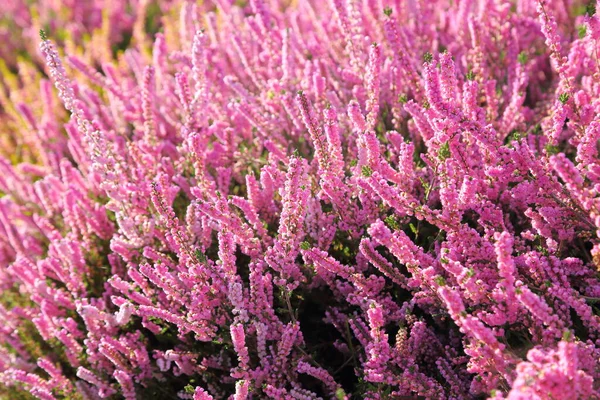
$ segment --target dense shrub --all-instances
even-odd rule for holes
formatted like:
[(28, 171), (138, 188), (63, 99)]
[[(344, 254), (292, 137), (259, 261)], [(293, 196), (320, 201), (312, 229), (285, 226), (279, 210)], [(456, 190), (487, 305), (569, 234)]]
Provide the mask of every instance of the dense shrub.
[(592, 5), (579, 1), (426, 0), (232, 1), (39, 1), (3, 2), (0, 29), (0, 320), (0, 395), (7, 399), (233, 399), (400, 398), (459, 399), (590, 399), (599, 397), (600, 318), (596, 305), (600, 300), (600, 164), (598, 144), (600, 137), (600, 22)]

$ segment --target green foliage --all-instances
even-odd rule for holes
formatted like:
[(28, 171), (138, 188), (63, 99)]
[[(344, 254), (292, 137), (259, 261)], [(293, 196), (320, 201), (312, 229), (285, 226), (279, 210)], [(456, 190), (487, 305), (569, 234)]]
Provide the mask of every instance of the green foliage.
[(23, 389), (15, 387), (6, 387), (0, 386), (0, 399), (5, 400), (36, 400), (37, 398), (29, 393), (29, 392)]
[(444, 142), (440, 147), (438, 151), (438, 158), (442, 161), (446, 160), (447, 159), (451, 156), (451, 154), (448, 142)]
[(161, 27), (161, 18), (162, 11), (158, 2), (152, 1), (147, 6), (145, 18), (144, 23), (144, 29), (148, 34), (152, 36), (157, 33), (158, 33)]
[(396, 230), (400, 229), (400, 225), (396, 219), (395, 216), (391, 215), (390, 215), (386, 217), (384, 221), (390, 229), (395, 230)]
[(561, 93), (558, 99), (563, 105), (567, 103), (570, 97), (568, 93)]
[(418, 235), (418, 228), (411, 222), (410, 224), (409, 222), (409, 227), (412, 233), (416, 236)]
[(346, 397), (347, 396), (345, 391), (341, 388), (338, 388), (335, 393), (336, 399), (340, 400), (344, 400)]
[(549, 144), (548, 143), (545, 147), (546, 152), (550, 155), (554, 155), (559, 153), (560, 152), (560, 148), (557, 146)]
[(199, 249), (196, 249), (195, 251), (195, 255), (198, 262), (202, 263), (206, 263), (207, 259), (206, 255)]
[(471, 70), (469, 70), (466, 74), (466, 79), (469, 81), (473, 81), (475, 79), (475, 75), (473, 71)]
[(195, 388), (191, 385), (189, 384), (184, 387), (184, 391), (187, 393), (192, 394), (195, 392)]
[(595, 15), (596, 11), (596, 6), (595, 1), (589, 1), (586, 6), (586, 13), (588, 16), (592, 16)]

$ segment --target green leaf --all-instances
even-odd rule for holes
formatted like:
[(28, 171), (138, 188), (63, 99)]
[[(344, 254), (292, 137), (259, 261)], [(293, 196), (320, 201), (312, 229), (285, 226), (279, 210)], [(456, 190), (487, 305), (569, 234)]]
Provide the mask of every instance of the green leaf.
[(392, 215), (388, 216), (387, 216), (384, 221), (392, 230), (396, 230), (399, 229), (399, 224), (395, 217)]
[(546, 152), (551, 155), (558, 154), (560, 151), (559, 147), (549, 144), (548, 143), (545, 147)]
[(440, 147), (438, 151), (438, 155), (439, 159), (443, 161), (450, 157), (451, 155), (450, 149), (449, 148), (449, 144), (448, 142), (444, 142)]
[(516, 131), (513, 131), (509, 137), (509, 141), (517, 141), (521, 139), (524, 136), (522, 132)]
[(441, 276), (436, 276), (434, 279), (435, 282), (440, 286), (445, 286), (446, 284), (446, 283), (445, 279)]
[(196, 249), (195, 252), (196, 259), (201, 263), (205, 263), (207, 260), (207, 258), (205, 254), (201, 252), (201, 250), (200, 249)]
[(184, 387), (184, 391), (187, 393), (193, 394), (195, 392), (195, 388), (191, 385), (189, 384)]
[(416, 235), (418, 232), (417, 228), (416, 227), (413, 223), (409, 223), (409, 227), (412, 233)]
[(595, 3), (591, 1), (587, 4), (586, 9), (586, 13), (590, 16), (591, 16), (595, 15), (596, 11), (596, 5), (594, 4)]
[(567, 103), (570, 97), (568, 93), (561, 93), (558, 98), (559, 100), (563, 105)]
[(426, 52), (423, 57), (424, 61), (427, 63), (431, 62), (433, 58), (432, 54), (430, 52)]

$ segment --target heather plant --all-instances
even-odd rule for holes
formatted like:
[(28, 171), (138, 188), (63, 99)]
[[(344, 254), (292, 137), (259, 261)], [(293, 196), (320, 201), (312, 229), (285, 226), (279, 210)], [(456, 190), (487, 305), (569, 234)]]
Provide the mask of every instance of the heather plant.
[(600, 26), (593, 1), (422, 0), (234, 1), (14, 1), (0, 4), (0, 326), (0, 397), (8, 399), (373, 399), (600, 399), (600, 164), (600, 63), (598, 57)]

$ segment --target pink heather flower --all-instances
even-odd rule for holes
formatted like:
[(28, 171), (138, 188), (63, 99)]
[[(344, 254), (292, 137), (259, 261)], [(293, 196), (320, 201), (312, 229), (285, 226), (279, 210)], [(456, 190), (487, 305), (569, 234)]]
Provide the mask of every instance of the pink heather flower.
[(367, 115), (366, 119), (367, 121), (367, 127), (369, 130), (374, 129), (377, 116), (379, 112), (380, 80), (381, 82), (381, 59), (382, 55), (381, 47), (374, 43), (369, 50), (369, 62), (366, 74), (366, 88), (368, 96), (365, 108)]
[(583, 168), (587, 167), (587, 168), (591, 167), (597, 163), (598, 151), (597, 144), (600, 139), (600, 121), (593, 121), (586, 129), (585, 134), (577, 147), (577, 160)]
[(130, 376), (125, 372), (121, 370), (117, 370), (114, 374), (115, 379), (118, 381), (121, 387), (124, 398), (128, 400), (135, 399), (136, 395), (135, 390), (133, 386), (133, 382)]
[(540, 349), (533, 349), (529, 351), (527, 357), (528, 361), (521, 362), (517, 367), (517, 377), (510, 392), (506, 398), (513, 399), (533, 398), (538, 399), (549, 397), (567, 399), (593, 398), (599, 395), (593, 386), (593, 378), (586, 372), (579, 369), (578, 354), (581, 350), (573, 343), (560, 341), (557, 350), (544, 351)]
[(307, 128), (316, 150), (316, 155), (319, 162), (319, 166), (322, 171), (326, 171), (329, 167), (329, 155), (327, 139), (323, 132), (322, 128), (317, 123), (315, 120), (307, 98), (303, 92), (299, 92), (297, 95), (297, 101), (304, 124)]
[(553, 334), (557, 336), (561, 334), (564, 327), (562, 322), (557, 315), (553, 315), (551, 309), (544, 300), (532, 292), (529, 288), (522, 286), (520, 282), (517, 282), (516, 286), (519, 293), (517, 293), (517, 298), (521, 304), (528, 309), (531, 314), (538, 319), (549, 328), (549, 333)]
[(302, 361), (298, 363), (297, 370), (300, 373), (308, 374), (321, 381), (331, 394), (335, 394), (339, 387), (336, 383), (331, 375), (327, 371), (322, 368), (312, 366), (305, 362)]
[(504, 232), (496, 236), (496, 240), (495, 248), (498, 261), (499, 275), (501, 279), (497, 286), (504, 294), (509, 312), (513, 314), (512, 318), (516, 318), (515, 314), (517, 310), (515, 306), (515, 276), (516, 270), (514, 262), (511, 255), (512, 251), (513, 243), (511, 236), (508, 232)]
[(244, 369), (248, 368), (250, 360), (248, 354), (248, 350), (246, 346), (246, 342), (244, 330), (243, 325), (239, 324), (231, 325), (231, 337), (234, 348), (237, 353), (240, 364), (240, 368)]
[(113, 389), (105, 383), (98, 379), (92, 372), (85, 368), (79, 367), (77, 370), (77, 376), (87, 382), (91, 384), (97, 388), (100, 395), (101, 396), (107, 397), (115, 393), (114, 389)]
[[(0, 321), (0, 379), (5, 397), (78, 398), (286, 399), (349, 398), (599, 398), (600, 321), (596, 305), (600, 296), (600, 203), (598, 46), (600, 23), (592, 8), (573, 2), (538, 0), (531, 2), (393, 2), (346, 0), (215, 2), (166, 1), (112, 2), (106, 8), (92, 2), (11, 1), (0, 4), (0, 39)], [(40, 43), (33, 39), (39, 26), (46, 26), (56, 45), (42, 31)]]
[(563, 74), (566, 67), (566, 60), (562, 53), (561, 38), (558, 32), (558, 28), (555, 17), (549, 14), (547, 0), (537, 0), (537, 10), (541, 24), (541, 29), (546, 39), (546, 44), (551, 51), (552, 56), (552, 60), (556, 63), (556, 67), (561, 75)]
[(148, 142), (151, 143), (155, 141), (155, 124), (153, 108), (154, 98), (154, 85), (155, 69), (151, 66), (147, 66), (144, 71), (142, 93), (142, 114), (144, 125), (144, 131)]
[(425, 88), (427, 96), (429, 103), (434, 109), (440, 113), (450, 112), (449, 106), (447, 105), (442, 97), (441, 87), (440, 86), (438, 69), (431, 62), (425, 64), (423, 71), (425, 79)]
[(460, 319), (465, 312), (464, 304), (457, 292), (450, 289), (446, 287), (442, 287), (438, 289), (439, 296), (444, 302), (446, 306), (453, 318)]
[(49, 40), (43, 40), (40, 44), (40, 49), (45, 58), (45, 60), (49, 68), (50, 75), (54, 81), (56, 87), (59, 92), (59, 96), (64, 103), (67, 110), (73, 113), (80, 112), (75, 104), (75, 97), (72, 85), (66, 76), (66, 72), (58, 55), (52, 44)]
[(129, 322), (130, 318), (134, 311), (134, 308), (132, 304), (126, 301), (119, 307), (119, 312), (115, 315), (115, 320), (117, 324), (122, 325), (127, 324), (125, 323)]
[(195, 390), (193, 397), (193, 400), (213, 400), (214, 398), (203, 389), (199, 387), (198, 386)]
[(352, 121), (355, 130), (360, 131), (365, 131), (367, 128), (367, 122), (360, 109), (358, 102), (352, 100), (348, 106), (348, 111), (347, 111), (349, 119)]
[(245, 400), (248, 398), (249, 392), (249, 382), (247, 381), (240, 381), (236, 382), (236, 391), (234, 395), (234, 400)]
[(440, 65), (441, 73), (439, 77), (441, 93), (446, 101), (452, 101), (457, 99), (458, 84), (456, 74), (456, 68), (451, 56), (449, 52), (445, 52), (440, 55)]
[(278, 236), (274, 244), (267, 252), (267, 261), (274, 268), (279, 271), (284, 279), (290, 279), (297, 280), (301, 278), (299, 269), (294, 260), (298, 252), (300, 243), (304, 236), (303, 227), (307, 207), (306, 202), (309, 190), (304, 161), (295, 157), (291, 157), (283, 194), (283, 207), (280, 218), (280, 223), (278, 231)]

